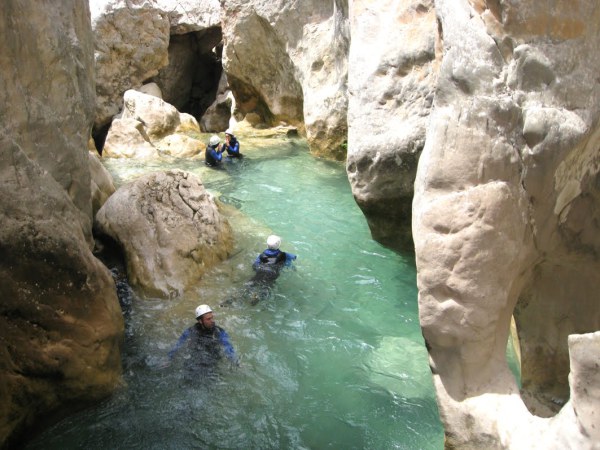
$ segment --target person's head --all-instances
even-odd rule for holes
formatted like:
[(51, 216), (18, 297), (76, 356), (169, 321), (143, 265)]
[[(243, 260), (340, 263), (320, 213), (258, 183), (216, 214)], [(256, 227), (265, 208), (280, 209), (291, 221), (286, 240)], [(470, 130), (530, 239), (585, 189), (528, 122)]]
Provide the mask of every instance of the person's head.
[(225, 137), (228, 138), (234, 137), (233, 131), (229, 128), (225, 131)]
[(275, 250), (279, 249), (281, 242), (281, 238), (278, 236), (274, 235), (270, 235), (267, 239), (267, 245), (269, 249)]
[(219, 136), (215, 135), (211, 136), (211, 137), (209, 141), (209, 145), (215, 147), (213, 146), (217, 146), (220, 142), (220, 140)]
[(211, 308), (207, 305), (203, 304), (198, 306), (195, 311), (196, 319), (201, 326), (207, 329), (212, 329), (215, 325), (214, 316)]

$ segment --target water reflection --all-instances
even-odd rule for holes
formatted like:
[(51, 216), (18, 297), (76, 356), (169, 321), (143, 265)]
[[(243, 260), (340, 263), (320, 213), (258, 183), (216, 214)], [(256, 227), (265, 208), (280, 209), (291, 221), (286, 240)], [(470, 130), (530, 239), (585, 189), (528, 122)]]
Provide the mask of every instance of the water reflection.
[[(113, 159), (105, 162), (119, 184), (149, 171), (177, 168), (195, 173), (221, 203), (235, 234), (233, 255), (177, 300), (138, 299), (124, 287), (119, 288), (133, 300), (125, 303), (127, 334), (124, 356), (124, 386), (103, 404), (62, 421), (28, 446), (32, 449), (181, 448), (247, 448), (442, 449), (443, 437), (418, 320), (414, 258), (389, 251), (372, 240), (365, 221), (353, 200), (343, 166), (310, 157), (304, 142), (284, 139), (255, 141), (241, 137), (244, 159), (217, 171), (206, 167), (201, 159), (143, 163)], [(200, 302), (212, 305), (217, 323), (226, 329), (241, 360), (239, 367), (221, 363), (215, 373), (189, 384), (180, 365), (163, 366), (162, 362), (182, 331), (194, 321), (193, 311)], [(252, 263), (271, 232), (282, 236), (285, 248), (298, 256), (294, 270), (284, 271), (264, 299), (253, 306), (245, 302), (232, 302), (225, 308), (217, 306), (243, 291), (246, 282), (253, 276)]]

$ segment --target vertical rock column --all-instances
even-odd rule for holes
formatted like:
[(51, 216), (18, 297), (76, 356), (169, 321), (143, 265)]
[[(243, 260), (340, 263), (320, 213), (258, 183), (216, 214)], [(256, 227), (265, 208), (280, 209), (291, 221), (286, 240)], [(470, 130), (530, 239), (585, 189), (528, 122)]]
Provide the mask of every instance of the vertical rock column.
[(436, 16), (433, 1), (384, 1), (375, 3), (361, 0), (352, 2), (351, 15), (352, 40), (349, 53), (348, 126), (348, 150), (346, 168), (354, 197), (367, 219), (373, 238), (394, 249), (412, 252), (411, 215), (414, 182), (419, 158), (425, 142), (425, 134), (432, 104), (440, 58)]
[[(413, 209), (413, 227), (418, 275), (420, 320), (428, 349), (448, 448), (592, 448), (594, 440), (585, 430), (589, 420), (584, 391), (576, 388), (579, 406), (569, 401), (567, 339), (570, 334), (594, 332), (600, 328), (597, 301), (599, 238), (597, 181), (600, 165), (598, 67), (588, 56), (597, 51), (599, 8), (594, 2), (579, 2), (576, 8), (564, 0), (542, 5), (538, 2), (482, 2), (438, 0), (436, 6), (443, 42), (443, 55), (433, 109), (417, 173)], [(504, 358), (512, 313), (517, 322), (522, 351), (522, 397)], [(551, 420), (553, 402), (565, 407)]]
[(40, 420), (59, 416), (73, 407), (101, 399), (112, 391), (120, 377), (120, 346), (123, 330), (123, 321), (111, 273), (92, 255), (92, 207), (89, 159), (87, 147), (94, 112), (93, 45), (88, 2), (84, 0), (44, 3), (28, 0), (5, 0), (0, 15), (0, 254), (0, 445), (11, 446)]

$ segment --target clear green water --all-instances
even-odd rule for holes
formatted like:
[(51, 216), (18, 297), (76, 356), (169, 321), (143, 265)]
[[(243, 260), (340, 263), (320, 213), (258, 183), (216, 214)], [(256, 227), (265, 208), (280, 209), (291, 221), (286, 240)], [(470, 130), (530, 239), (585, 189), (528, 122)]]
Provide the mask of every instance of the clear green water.
[[(247, 158), (218, 171), (205, 167), (202, 161), (177, 161), (146, 164), (122, 160), (105, 161), (118, 184), (147, 171), (176, 167), (200, 175), (207, 189), (228, 206), (227, 215), (235, 231), (236, 247), (231, 258), (206, 276), (191, 292), (178, 301), (135, 299), (127, 318), (127, 333), (123, 360), (125, 385), (104, 403), (63, 420), (30, 443), (29, 449), (221, 448), (230, 449), (443, 449), (443, 431), (440, 423), (426, 353), (418, 322), (414, 256), (391, 252), (372, 240), (364, 218), (353, 200), (343, 165), (311, 158), (303, 141), (265, 140), (240, 139)], [(240, 367), (221, 366), (215, 377), (186, 383), (180, 363), (160, 368), (166, 354), (184, 329), (193, 324), (193, 309), (202, 302), (214, 306), (217, 323), (227, 330), (242, 361)], [(265, 246), (266, 235), (274, 232), (283, 238), (282, 249), (299, 255), (293, 270), (286, 270), (277, 281), (272, 296), (254, 306), (236, 301), (229, 307), (219, 307), (220, 302), (235, 295), (252, 275), (251, 262)]]

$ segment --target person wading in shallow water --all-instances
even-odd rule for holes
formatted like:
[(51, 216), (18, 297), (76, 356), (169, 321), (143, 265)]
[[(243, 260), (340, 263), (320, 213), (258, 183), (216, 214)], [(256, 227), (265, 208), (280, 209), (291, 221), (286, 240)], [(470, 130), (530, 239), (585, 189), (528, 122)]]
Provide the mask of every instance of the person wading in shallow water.
[(186, 369), (194, 374), (214, 368), (217, 364), (224, 356), (237, 366), (239, 361), (235, 351), (230, 341), (229, 336), (225, 330), (215, 324), (214, 315), (211, 308), (207, 305), (203, 304), (198, 306), (195, 311), (196, 320), (196, 324), (186, 329), (168, 354), (169, 362), (173, 360), (180, 349), (186, 343), (189, 356), (185, 364)]
[(238, 140), (234, 135), (232, 129), (227, 129), (225, 132), (225, 143), (223, 144), (223, 148), (227, 153), (227, 158), (231, 159), (232, 158), (242, 158), (244, 155), (240, 153), (240, 144)]
[(213, 135), (210, 139), (205, 151), (205, 163), (207, 166), (214, 167), (220, 166), (222, 159), (223, 148), (220, 144), (220, 139), (217, 135)]

